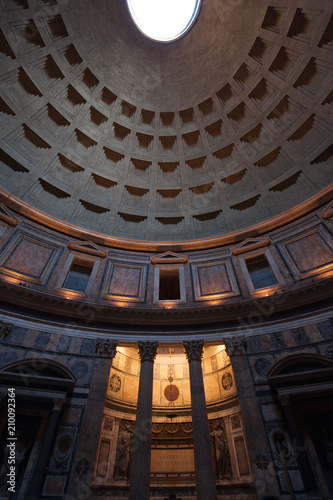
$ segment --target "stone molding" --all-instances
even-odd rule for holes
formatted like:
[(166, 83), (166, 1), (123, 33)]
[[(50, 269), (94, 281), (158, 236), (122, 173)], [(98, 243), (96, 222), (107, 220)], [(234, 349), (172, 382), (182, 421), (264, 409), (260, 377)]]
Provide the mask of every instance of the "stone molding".
[[(40, 210), (21, 200), (0, 187), (0, 201), (6, 200), (6, 205), (9, 206), (19, 214), (24, 214), (31, 220), (36, 221), (51, 229), (59, 231), (64, 234), (73, 235), (86, 241), (100, 243), (102, 235), (103, 245), (115, 248), (122, 248), (128, 250), (133, 250), (154, 252), (163, 251), (170, 251), (170, 242), (160, 242), (126, 239), (119, 237), (104, 235), (95, 231), (79, 227), (67, 222), (62, 221)], [(187, 251), (212, 248), (240, 242), (248, 238), (252, 238), (278, 228), (296, 220), (314, 210), (318, 209), (318, 206), (331, 201), (333, 189), (331, 185), (321, 191), (304, 202), (299, 204), (291, 210), (288, 210), (270, 218), (263, 222), (223, 235), (200, 239), (177, 242), (172, 242), (172, 248), (177, 247), (177, 251)]]
[[(148, 323), (158, 325), (179, 324), (185, 321), (187, 325), (214, 324), (220, 326), (222, 321), (232, 321), (238, 317), (246, 318), (255, 309), (261, 310), (272, 303), (272, 297), (254, 298), (247, 301), (224, 303), (216, 305), (206, 305), (198, 307), (179, 307), (170, 309), (158, 308), (120, 307), (110, 304), (89, 303), (89, 312), (93, 313), (96, 321), (101, 321), (110, 328), (110, 316), (115, 324), (122, 323), (139, 325)], [(82, 317), (82, 308), (87, 306), (87, 302), (78, 299), (69, 300), (62, 297), (3, 281), (0, 285), (0, 299), (5, 303), (10, 303), (19, 306), (28, 307), (35, 312), (35, 316), (57, 312), (65, 317), (69, 317), (71, 321), (76, 321), (78, 325), (85, 326), (86, 321)], [(285, 300), (279, 304), (275, 304), (275, 314), (285, 310), (287, 305), (289, 310), (331, 298), (332, 292), (333, 277), (329, 277), (317, 282), (312, 282), (308, 284), (283, 293)], [(244, 321), (244, 327), (237, 326), (237, 330), (252, 330), (252, 326)], [(271, 315), (268, 319), (272, 319)]]
[(114, 341), (109, 339), (102, 339), (98, 338), (97, 340), (96, 347), (96, 354), (101, 357), (104, 357), (113, 359), (117, 353), (117, 349), (118, 341)]
[(189, 362), (189, 363), (193, 361), (201, 361), (203, 356), (204, 346), (204, 341), (200, 340), (201, 341), (191, 341), (185, 342), (183, 343), (186, 356)]
[(152, 342), (146, 341), (148, 342), (138, 342), (138, 349), (141, 361), (142, 362), (147, 361), (154, 362), (158, 349), (158, 342)]

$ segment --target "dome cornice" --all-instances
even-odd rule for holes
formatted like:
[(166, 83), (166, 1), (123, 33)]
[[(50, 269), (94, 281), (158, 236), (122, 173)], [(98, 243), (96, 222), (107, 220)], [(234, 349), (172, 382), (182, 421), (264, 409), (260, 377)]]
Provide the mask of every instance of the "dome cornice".
[(0, 202), (4, 202), (7, 207), (20, 214), (49, 228), (74, 237), (111, 247), (128, 250), (155, 252), (176, 251), (174, 252), (200, 250), (213, 248), (240, 242), (248, 238), (256, 237), (269, 231), (275, 230), (304, 216), (332, 199), (333, 195), (333, 184), (332, 184), (305, 201), (290, 209), (276, 216), (243, 229), (235, 231), (215, 237), (201, 238), (188, 241), (142, 241), (111, 236), (92, 231), (55, 218), (28, 204), (0, 188)]

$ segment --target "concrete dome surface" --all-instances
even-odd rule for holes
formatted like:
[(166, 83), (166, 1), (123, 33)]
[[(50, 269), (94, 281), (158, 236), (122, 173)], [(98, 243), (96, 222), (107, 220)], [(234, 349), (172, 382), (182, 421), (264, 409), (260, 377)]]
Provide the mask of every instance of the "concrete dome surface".
[(123, 1), (81, 0), (79, 9), (77, 1), (28, 2), (11, 0), (3, 3), (1, 35), (1, 158), (0, 181), (4, 191), (27, 206), (73, 225), (124, 240), (177, 241), (204, 239), (239, 231), (274, 218), (313, 197), (329, 186), (332, 180), (332, 22), (330, 1), (310, 6), (305, 0), (294, 0), (286, 5), (271, 5), (265, 0), (223, 2), (203, 1), (196, 23), (183, 38), (167, 44), (150, 40), (136, 28)]

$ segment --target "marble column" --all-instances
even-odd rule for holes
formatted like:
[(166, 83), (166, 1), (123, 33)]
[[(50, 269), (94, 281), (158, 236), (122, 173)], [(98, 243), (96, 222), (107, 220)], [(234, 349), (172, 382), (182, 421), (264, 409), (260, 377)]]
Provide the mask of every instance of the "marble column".
[(304, 446), (304, 442), (297, 423), (295, 419), (293, 411), (291, 405), (291, 397), (282, 395), (284, 396), (279, 396), (279, 401), (283, 411), (289, 430), (292, 441), (295, 448), (297, 458), (300, 468), (301, 474), (303, 481), (306, 492), (312, 492), (317, 490), (317, 485), (314, 476), (306, 451), (306, 447)]
[(280, 497), (280, 492), (275, 473), (272, 473), (273, 467), (273, 462), (264, 424), (257, 399), (247, 359), (246, 352), (247, 345), (245, 337), (232, 337), (224, 340), (227, 352), (230, 358), (233, 370), (246, 438), (255, 481), (258, 493), (263, 496), (268, 494)]
[(211, 442), (206, 405), (203, 377), (201, 362), (203, 354), (203, 341), (192, 341), (188, 342), (184, 342), (184, 348), (189, 362), (191, 398), (193, 438), (195, 461), (196, 483), (196, 496), (197, 500), (216, 500), (217, 496), (216, 483)]
[(141, 361), (141, 365), (137, 409), (135, 426), (130, 485), (129, 500), (148, 500), (150, 495), (150, 479), (151, 457), (152, 410), (153, 376), (154, 362), (157, 352), (158, 346), (158, 342), (138, 342), (139, 353)]
[(112, 360), (116, 354), (117, 341), (106, 339), (97, 339), (95, 356), (96, 354), (95, 364), (87, 401), (79, 433), (74, 460), (74, 465), (71, 473), (68, 492), (65, 500), (76, 500), (78, 497), (81, 500), (86, 500), (91, 496), (90, 485), (96, 457), (103, 414), (108, 383)]
[(53, 399), (53, 408), (49, 417), (43, 437), (36, 465), (27, 496), (27, 500), (38, 500), (42, 492), (41, 490), (45, 479), (45, 474), (47, 465), (50, 458), (51, 447), (57, 427), (59, 416), (65, 401), (65, 399)]

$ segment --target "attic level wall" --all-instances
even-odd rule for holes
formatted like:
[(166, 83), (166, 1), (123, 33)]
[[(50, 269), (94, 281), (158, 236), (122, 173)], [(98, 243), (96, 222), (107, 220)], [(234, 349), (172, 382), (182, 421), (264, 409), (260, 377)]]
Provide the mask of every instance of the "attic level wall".
[[(79, 310), (86, 303), (102, 311), (114, 306), (118, 312), (125, 308), (130, 317), (132, 311), (178, 311), (190, 307), (195, 311), (213, 306), (234, 305), (250, 300), (268, 299), (281, 305), (288, 293), (297, 292), (302, 288), (326, 283), (332, 279), (333, 265), (333, 237), (332, 206), (329, 204), (293, 222), (258, 237), (248, 238), (238, 243), (212, 249), (183, 252), (168, 251), (162, 254), (154, 252), (127, 251), (108, 247), (89, 241), (79, 240), (44, 227), (11, 211), (3, 205), (0, 215), (0, 264), (1, 292), (6, 301), (13, 300), (16, 304), (15, 289), (21, 295), (29, 291), (38, 294), (43, 291), (54, 298), (52, 309), (54, 313), (65, 298), (67, 306), (72, 302), (81, 319), (85, 319)], [(175, 274), (179, 277), (180, 294), (177, 299), (166, 294), (160, 298), (160, 279)], [(97, 314), (97, 309), (92, 314)]]

